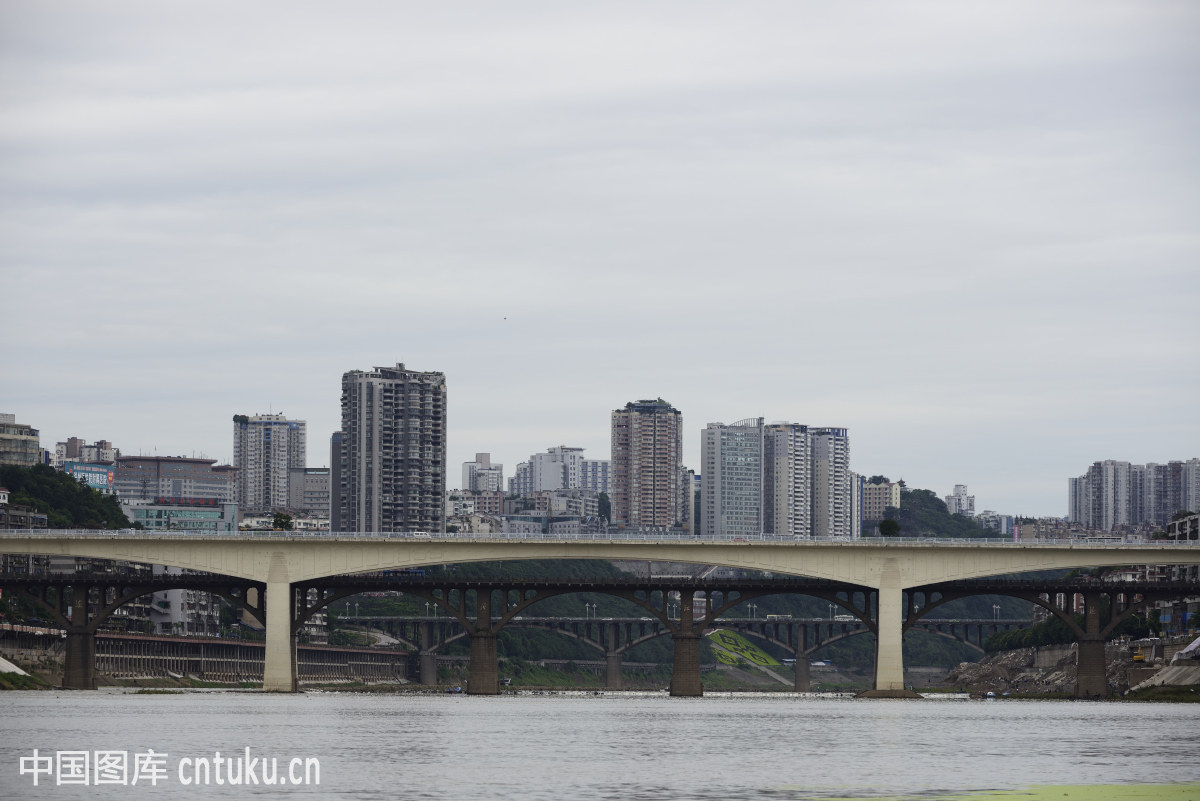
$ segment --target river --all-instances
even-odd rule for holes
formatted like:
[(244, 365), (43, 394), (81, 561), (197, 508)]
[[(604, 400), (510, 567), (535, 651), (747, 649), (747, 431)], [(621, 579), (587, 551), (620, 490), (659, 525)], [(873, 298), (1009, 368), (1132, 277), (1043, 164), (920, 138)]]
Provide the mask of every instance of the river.
[[(659, 693), (568, 693), (488, 697), (314, 692), (287, 696), (223, 691), (159, 694), (30, 691), (0, 696), (0, 798), (95, 799), (278, 797), (468, 801), (594, 799), (629, 801), (775, 801), (834, 798), (914, 798), (1041, 785), (1200, 783), (1198, 705), (1071, 702), (933, 700), (917, 701), (856, 700), (782, 695), (713, 694), (701, 699), (673, 699)], [(87, 752), (89, 787), (58, 782), (81, 778), (79, 755), (59, 765), (58, 752)], [(215, 754), (235, 758), (217, 783)], [(276, 779), (297, 778), (302, 784), (265, 784), (270, 763)], [(103, 772), (96, 774), (96, 751), (126, 754), (103, 753)], [(234, 765), (243, 784), (229, 786)]]

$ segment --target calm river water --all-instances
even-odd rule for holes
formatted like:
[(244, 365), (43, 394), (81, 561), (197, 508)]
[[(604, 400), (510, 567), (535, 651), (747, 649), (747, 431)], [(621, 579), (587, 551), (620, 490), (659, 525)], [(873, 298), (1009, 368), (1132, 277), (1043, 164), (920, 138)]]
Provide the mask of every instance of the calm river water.
[[(787, 696), (711, 695), (702, 699), (673, 699), (661, 694), (572, 694), (487, 697), (309, 693), (287, 696), (224, 692), (147, 695), (103, 691), (87, 693), (13, 692), (0, 697), (0, 799), (142, 799), (306, 796), (311, 798), (463, 801), (592, 799), (733, 801), (838, 798), (908, 797), (1053, 784), (1147, 784), (1200, 781), (1200, 761), (1195, 746), (1200, 730), (1200, 706), (1078, 702), (874, 701)], [(32, 761), (34, 748), (42, 758), (63, 751), (125, 751), (126, 757), (106, 755), (102, 778), (118, 783), (84, 786), (57, 784), (55, 774), (19, 774), (23, 757), (27, 769), (60, 770), (71, 779), (71, 764)], [(182, 785), (182, 779), (204, 782), (196, 761), (220, 754), (241, 757), (237, 771), (245, 781), (247, 747), (257, 785), (217, 785), (214, 766), (206, 784)], [(278, 777), (303, 779), (305, 758), (319, 759), (320, 785), (263, 785), (268, 761), (274, 760)], [(163, 779), (149, 786), (154, 764), (143, 764), (138, 785), (129, 786), (138, 756), (152, 750), (162, 756)]]

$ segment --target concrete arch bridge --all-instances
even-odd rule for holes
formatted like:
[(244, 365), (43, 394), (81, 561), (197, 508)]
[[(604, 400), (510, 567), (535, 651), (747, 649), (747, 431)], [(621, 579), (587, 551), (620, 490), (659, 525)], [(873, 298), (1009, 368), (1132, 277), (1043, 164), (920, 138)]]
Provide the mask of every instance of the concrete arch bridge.
[[(185, 568), (252, 582), (263, 588), (257, 606), (266, 618), (264, 690), (296, 691), (295, 654), (298, 624), (333, 601), (358, 591), (352, 574), (375, 573), (441, 564), (539, 559), (587, 559), (653, 561), (725, 566), (785, 576), (806, 586), (803, 592), (836, 602), (877, 634), (874, 696), (905, 696), (901, 642), (903, 630), (926, 609), (955, 597), (985, 592), (980, 581), (1004, 575), (1097, 566), (1200, 564), (1200, 544), (1170, 541), (1106, 544), (928, 540), (799, 540), (765, 537), (744, 541), (699, 538), (673, 539), (656, 532), (640, 539), (618, 532), (602, 538), (473, 537), (433, 536), (424, 533), (303, 535), (243, 533), (227, 536), (175, 533), (45, 531), (1, 533), (0, 553), (85, 557)], [(727, 587), (673, 580), (660, 588), (647, 579), (639, 585), (596, 589), (633, 601), (673, 629), (676, 653), (672, 692), (678, 695), (700, 695), (698, 652), (700, 604), (704, 619), (713, 619), (744, 600), (791, 589), (749, 586), (753, 581)], [(1182, 586), (1083, 585), (1062, 601), (1085, 610), (1085, 626), (1074, 626), (1080, 635), (1080, 694), (1101, 695), (1108, 689), (1097, 684), (1093, 664), (1097, 648), (1102, 660), (1104, 634), (1151, 599), (1200, 594), (1195, 582)], [(514, 617), (547, 588), (463, 584), (456, 587), (411, 587), (405, 591), (424, 591), (445, 611), (487, 622)], [(1008, 586), (1006, 594), (1034, 599), (1055, 614), (1066, 614), (1054, 586)], [(495, 632), (490, 625), (476, 626), (470, 649), (480, 664), (495, 663)], [(667, 593), (680, 593), (682, 614), (673, 622), (664, 612)], [(483, 674), (473, 692), (494, 692), (496, 675)]]

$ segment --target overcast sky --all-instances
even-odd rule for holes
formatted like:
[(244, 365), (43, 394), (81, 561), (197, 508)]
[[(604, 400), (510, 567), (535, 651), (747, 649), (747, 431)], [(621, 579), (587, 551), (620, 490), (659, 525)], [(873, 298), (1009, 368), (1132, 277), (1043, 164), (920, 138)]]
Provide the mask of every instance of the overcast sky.
[(684, 413), (686, 464), (698, 468), (701, 428), (754, 416), (850, 429), (852, 469), (944, 493), (965, 482), (982, 508), (1013, 514), (1066, 514), (1068, 479), (1102, 458), (1163, 462), (1200, 456), (1200, 92), (1200, 5), (1190, 2), (743, 2), (739, 3), (69, 2), (5, 0), (0, 9), (0, 409), (39, 429), (44, 448), (70, 436), (111, 440), (124, 452), (232, 457), (232, 415), (277, 412), (308, 421), (310, 466), (328, 465), (328, 435), (338, 427), (341, 373), (399, 362), (448, 375), (450, 487), (459, 485), (460, 463), (486, 451), (507, 467), (555, 444), (583, 446), (591, 458), (609, 457), (609, 413), (632, 399), (664, 397)]

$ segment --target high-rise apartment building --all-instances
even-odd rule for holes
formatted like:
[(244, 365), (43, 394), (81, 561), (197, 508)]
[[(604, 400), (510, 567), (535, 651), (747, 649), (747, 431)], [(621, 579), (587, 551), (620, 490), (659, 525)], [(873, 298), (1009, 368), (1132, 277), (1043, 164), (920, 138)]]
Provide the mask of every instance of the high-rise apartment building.
[(853, 528), (857, 515), (854, 506), (854, 493), (851, 483), (853, 478), (849, 465), (849, 437), (847, 428), (809, 428), (812, 460), (813, 512), (812, 534), (816, 537), (844, 537), (857, 536), (860, 532)]
[(860, 537), (864, 501), (863, 478), (849, 469), (849, 438), (846, 428), (816, 428), (788, 422), (765, 424), (762, 418), (752, 418), (730, 425), (711, 423), (702, 433), (700, 525), (706, 535), (755, 536), (759, 533), (797, 537)]
[(807, 425), (780, 422), (767, 425), (764, 429), (763, 492), (763, 532), (768, 534), (789, 535), (797, 537), (808, 537), (812, 535), (813, 515), (811, 442)]
[(711, 422), (702, 432), (701, 457), (701, 517), (706, 536), (725, 537), (752, 537), (763, 531), (764, 484), (763, 480), (764, 418), (750, 418), (729, 425)]
[(610, 494), (610, 480), (611, 464), (609, 460), (595, 460), (583, 459), (580, 465), (580, 488), (592, 491), (598, 494), (603, 493)]
[(242, 513), (265, 512), (292, 508), (289, 483), (291, 471), (304, 469), (306, 465), (306, 423), (302, 420), (289, 420), (283, 414), (251, 415), (238, 414), (233, 416), (233, 463), (238, 470), (237, 501)]
[(474, 462), (464, 462), (462, 466), (462, 490), (472, 492), (494, 492), (503, 490), (503, 464), (492, 464), (490, 453), (476, 453)]
[(623, 409), (613, 410), (611, 417), (611, 453), (612, 523), (621, 528), (668, 527), (683, 523), (683, 508), (682, 423), (681, 412), (660, 398), (655, 400), (643, 400), (627, 403)]
[(1142, 465), (1116, 460), (1096, 461), (1084, 475), (1069, 479), (1068, 519), (1072, 522), (1079, 523), (1089, 529), (1110, 531), (1116, 528), (1146, 526), (1163, 529), (1175, 513), (1184, 510), (1195, 511), (1200, 504), (1200, 459), (1195, 458), (1185, 461), (1173, 461), (1166, 464), (1149, 463)]
[(445, 531), (446, 467), (446, 381), (444, 373), (412, 371), (399, 362), (395, 367), (376, 367), (371, 372), (355, 370), (343, 374), (341, 399), (342, 419), (338, 474), (340, 486), (333, 489), (338, 498), (337, 528), (346, 531), (400, 532), (407, 531)]

